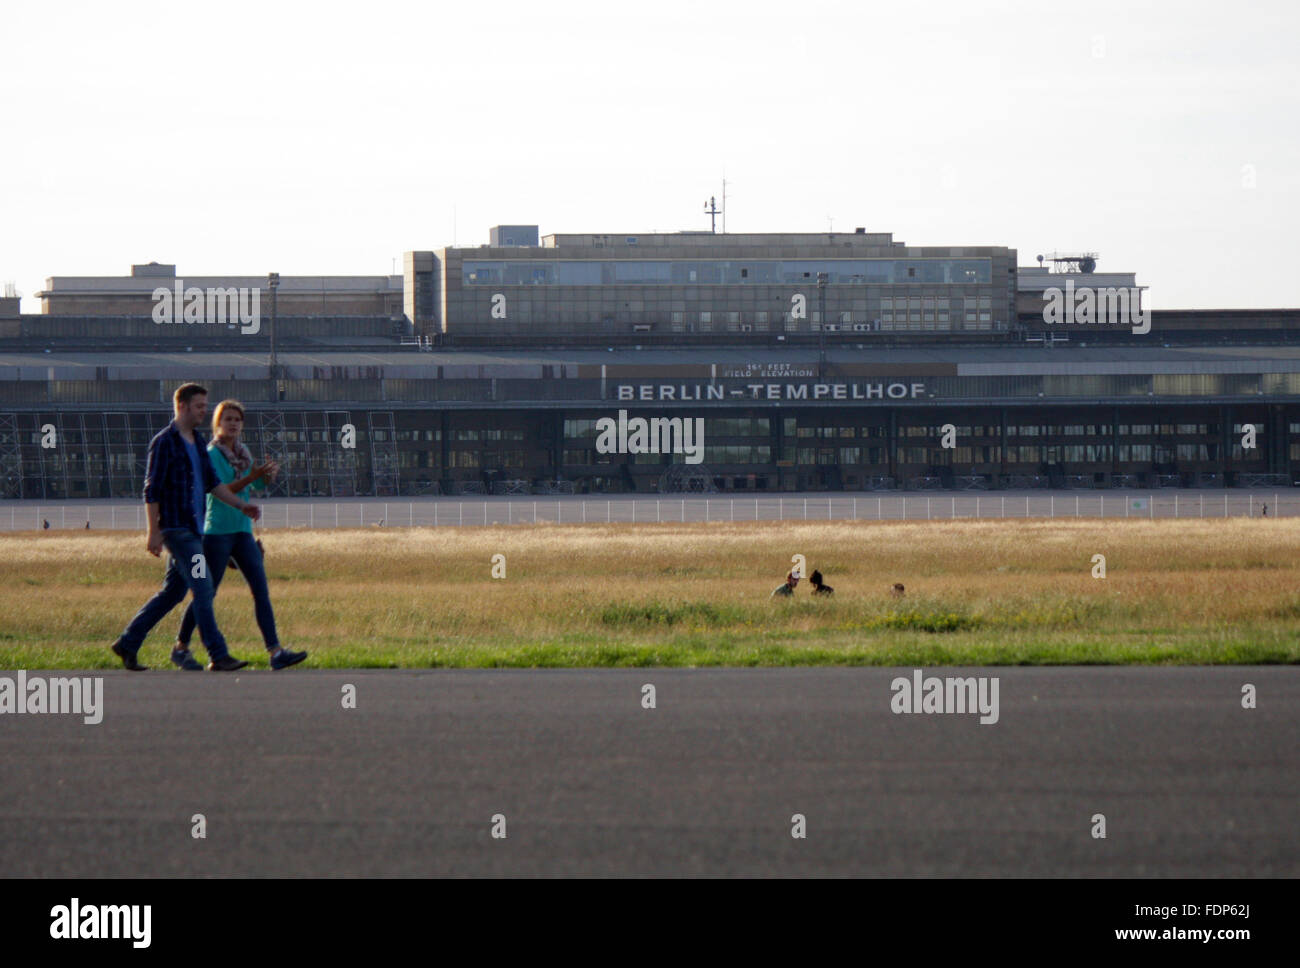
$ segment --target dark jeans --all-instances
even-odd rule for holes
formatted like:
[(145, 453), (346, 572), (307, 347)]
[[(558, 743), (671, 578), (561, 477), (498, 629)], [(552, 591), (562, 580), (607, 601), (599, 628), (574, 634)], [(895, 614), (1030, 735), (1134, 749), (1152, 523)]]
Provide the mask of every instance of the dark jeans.
[(227, 643), (217, 626), (212, 605), (215, 592), (210, 562), (206, 567), (202, 578), (194, 578), (194, 555), (206, 554), (201, 537), (188, 528), (162, 529), (163, 542), (169, 554), (162, 588), (142, 606), (117, 641), (130, 655), (135, 655), (152, 628), (191, 592), (194, 598), (189, 609), (195, 614), (203, 643), (211, 659), (216, 660), (228, 655)]
[[(233, 558), (246, 580), (254, 599), (256, 619), (268, 651), (274, 651), (279, 645), (261, 551), (250, 532), (204, 535), (203, 545), (215, 593), (227, 568), (229, 560)], [(196, 613), (192, 604), (185, 612), (177, 638), (187, 648), (196, 623)]]

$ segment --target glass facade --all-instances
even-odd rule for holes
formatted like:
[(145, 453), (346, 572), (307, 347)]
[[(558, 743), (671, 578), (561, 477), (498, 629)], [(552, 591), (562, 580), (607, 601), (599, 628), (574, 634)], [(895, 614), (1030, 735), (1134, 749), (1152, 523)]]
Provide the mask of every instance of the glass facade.
[[(725, 415), (704, 417), (703, 462), (728, 488), (837, 490), (861, 488), (866, 480), (892, 477), (899, 485), (914, 477), (975, 474), (997, 479), (1011, 475), (1088, 475), (1089, 482), (1113, 473), (1135, 475), (1135, 484), (1173, 475), (1188, 483), (1198, 474), (1255, 473), (1300, 474), (1300, 404), (1110, 404), (1069, 408), (1027, 402), (1013, 406), (919, 411), (913, 406), (736, 408)], [(676, 458), (666, 454), (604, 454), (596, 452), (596, 420), (617, 414), (617, 407), (541, 411), (473, 409), (339, 410), (282, 411), (250, 404), (245, 437), (254, 454), (274, 456), (283, 466), (275, 497), (453, 493), (466, 481), (490, 488), (495, 482), (569, 479), (588, 489), (653, 491), (662, 472)], [(7, 498), (140, 498), (147, 442), (171, 417), (163, 408), (127, 413), (79, 408), (16, 412), (0, 409), (0, 483)], [(356, 448), (344, 452), (337, 446), (343, 426), (355, 427)], [(63, 447), (41, 447), (44, 426), (54, 426)], [(946, 426), (955, 430), (954, 446), (943, 447)], [(1242, 437), (1253, 427), (1257, 444), (1245, 448)], [(664, 415), (657, 407), (628, 414)]]

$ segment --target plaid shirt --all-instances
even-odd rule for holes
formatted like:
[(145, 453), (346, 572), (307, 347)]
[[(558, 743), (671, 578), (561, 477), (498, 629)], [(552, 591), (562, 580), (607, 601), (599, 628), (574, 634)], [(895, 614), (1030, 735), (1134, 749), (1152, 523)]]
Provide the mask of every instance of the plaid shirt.
[[(150, 441), (145, 475), (144, 502), (159, 504), (160, 529), (186, 527), (198, 534), (202, 534), (202, 522), (196, 517), (193, 496), (194, 490), (193, 467), (186, 450), (186, 443), (174, 420)], [(206, 494), (221, 483), (212, 466), (202, 434), (196, 429), (193, 434), (203, 476), (203, 490)]]

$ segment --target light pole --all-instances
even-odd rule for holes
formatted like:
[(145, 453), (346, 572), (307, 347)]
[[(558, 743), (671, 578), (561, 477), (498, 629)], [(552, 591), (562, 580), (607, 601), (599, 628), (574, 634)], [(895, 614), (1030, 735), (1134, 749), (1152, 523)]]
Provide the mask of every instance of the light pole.
[(827, 322), (826, 315), (826, 288), (828, 281), (828, 272), (818, 272), (817, 279), (820, 323), (819, 324), (819, 360), (818, 373), (819, 379), (825, 376), (826, 357), (825, 342), (825, 334)]
[(270, 336), (270, 378), (273, 384), (273, 402), (279, 399), (278, 385), (278, 363), (276, 347), (277, 292), (281, 276), (276, 272), (269, 272), (267, 278), (267, 285), (271, 294), (271, 313), (269, 330)]

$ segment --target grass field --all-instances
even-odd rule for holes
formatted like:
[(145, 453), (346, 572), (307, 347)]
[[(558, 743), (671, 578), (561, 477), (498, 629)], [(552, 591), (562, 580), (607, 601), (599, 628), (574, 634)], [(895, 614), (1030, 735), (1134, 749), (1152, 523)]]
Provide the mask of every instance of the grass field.
[[(731, 665), (1153, 664), (1297, 663), (1300, 598), (1300, 519), (1084, 521), (1078, 520), (534, 526), (336, 531), (276, 531), (264, 536), (273, 599), (283, 643), (312, 652), (307, 667), (374, 667)], [(0, 536), (0, 668), (120, 668), (107, 647), (161, 580), (162, 564), (145, 553), (143, 534), (72, 532)], [(232, 571), (217, 596), (218, 619), (235, 655), (267, 666), (244, 580)], [(804, 581), (793, 599), (768, 599), (798, 552), (837, 589), (833, 600), (814, 600)], [(148, 638), (140, 655), (144, 664), (163, 668), (182, 611), (178, 607)], [(494, 554), (506, 555), (506, 578), (490, 577)], [(1091, 557), (1106, 556), (1107, 578), (1093, 578)], [(895, 580), (908, 586), (903, 600), (888, 595)]]

